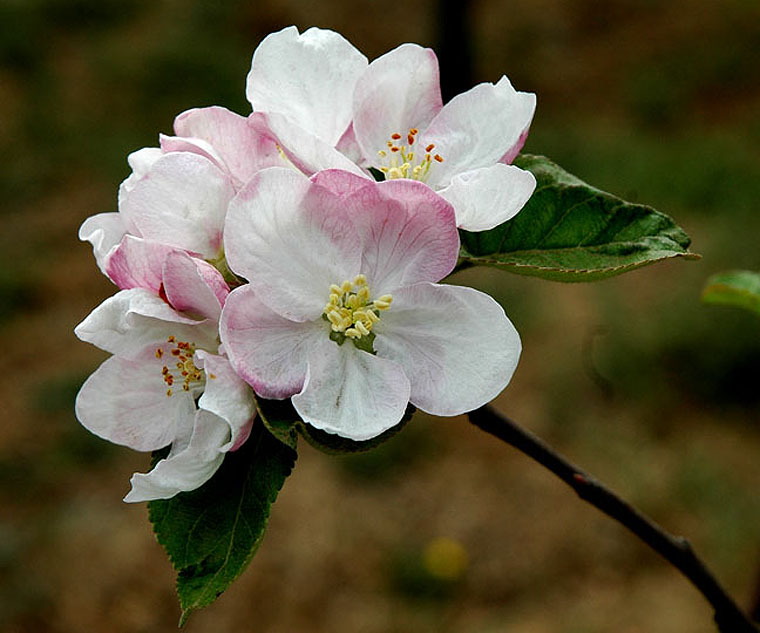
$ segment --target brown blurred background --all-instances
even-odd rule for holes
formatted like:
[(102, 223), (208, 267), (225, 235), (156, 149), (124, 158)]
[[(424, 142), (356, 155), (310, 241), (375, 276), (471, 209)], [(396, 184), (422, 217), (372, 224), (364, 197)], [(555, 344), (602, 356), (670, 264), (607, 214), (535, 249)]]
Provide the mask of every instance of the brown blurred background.
[[(478, 0), (457, 7), (467, 15), (440, 24), (437, 2), (253, 0), (0, 0), (0, 219), (0, 333), (5, 361), (0, 388), (0, 630), (16, 633), (104, 631), (142, 633), (174, 630), (179, 616), (170, 564), (151, 534), (145, 506), (122, 504), (131, 472), (148, 468), (149, 456), (112, 446), (81, 429), (72, 414), (75, 391), (106, 355), (74, 338), (71, 328), (115, 289), (97, 272), (88, 245), (76, 242), (77, 227), (88, 215), (115, 209), (117, 185), (128, 173), (126, 153), (156, 143), (158, 131), (170, 132), (173, 116), (189, 107), (219, 104), (245, 114), (244, 82), (252, 51), (264, 34), (290, 24), (335, 28), (372, 59), (406, 40), (438, 47), (448, 94), (506, 73), (517, 88), (538, 93), (539, 107), (526, 150), (546, 154), (592, 184), (668, 212), (689, 232), (703, 261), (666, 263), (593, 285), (562, 285), (490, 271), (460, 274), (501, 301), (523, 336), (524, 352), (519, 370), (498, 405), (675, 532), (686, 534), (740, 602), (748, 606), (756, 599), (760, 557), (760, 319), (737, 310), (700, 305), (700, 288), (708, 275), (724, 268), (760, 268), (760, 4), (755, 0)], [(705, 633), (713, 631), (710, 610), (692, 586), (619, 527), (587, 506), (539, 467), (461, 420), (418, 416), (397, 438), (370, 454), (347, 458), (329, 457), (303, 445), (297, 466), (274, 508), (269, 533), (251, 567), (216, 604), (191, 618), (186, 631), (293, 633), (455, 632), (460, 633)], [(439, 536), (455, 544), (452, 579), (440, 578), (424, 554)], [(456, 26), (470, 29), (469, 47)]]

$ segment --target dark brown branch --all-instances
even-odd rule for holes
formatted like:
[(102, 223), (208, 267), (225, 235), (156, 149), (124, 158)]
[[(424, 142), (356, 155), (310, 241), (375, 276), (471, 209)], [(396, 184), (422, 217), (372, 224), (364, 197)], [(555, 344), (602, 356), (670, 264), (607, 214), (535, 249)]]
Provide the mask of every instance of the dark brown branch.
[(541, 440), (487, 405), (471, 412), (468, 417), (473, 424), (522, 452), (552, 472), (574, 490), (580, 498), (620, 523), (680, 571), (702, 594), (713, 608), (715, 621), (721, 633), (760, 633), (760, 628), (753, 624), (718, 582), (711, 572), (694, 552), (689, 542), (683, 537), (671, 535), (599, 482), (550, 448)]

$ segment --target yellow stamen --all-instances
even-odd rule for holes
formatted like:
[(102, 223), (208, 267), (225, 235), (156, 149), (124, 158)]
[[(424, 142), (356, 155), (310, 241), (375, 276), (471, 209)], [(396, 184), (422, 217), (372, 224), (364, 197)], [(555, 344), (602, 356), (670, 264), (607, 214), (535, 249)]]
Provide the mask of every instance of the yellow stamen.
[(347, 279), (339, 286), (333, 283), (330, 287), (331, 292), (324, 310), (324, 317), (330, 324), (330, 328), (333, 333), (341, 334), (347, 338), (357, 341), (363, 337), (373, 336), (372, 331), (374, 324), (381, 320), (378, 312), (389, 309), (392, 301), (392, 295), (384, 295), (372, 301), (370, 288), (365, 274), (358, 274), (353, 278), (353, 282)]
[(392, 134), (386, 144), (390, 153), (384, 149), (378, 150), (378, 162), (376, 166), (385, 176), (387, 180), (405, 178), (425, 182), (429, 175), (433, 162), (443, 162), (443, 157), (439, 154), (431, 154), (435, 147), (434, 143), (428, 144), (425, 148), (425, 153), (418, 160), (412, 148), (417, 140), (418, 128), (410, 128), (406, 136), (407, 145), (402, 145), (398, 142), (404, 137), (398, 133)]

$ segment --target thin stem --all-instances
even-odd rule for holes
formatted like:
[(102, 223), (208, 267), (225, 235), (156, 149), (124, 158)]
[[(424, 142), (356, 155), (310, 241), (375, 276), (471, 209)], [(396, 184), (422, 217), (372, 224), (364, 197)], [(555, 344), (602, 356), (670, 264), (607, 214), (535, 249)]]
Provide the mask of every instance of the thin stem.
[(487, 405), (469, 413), (470, 420), (474, 425), (519, 450), (552, 472), (574, 490), (579, 497), (625, 527), (680, 571), (700, 592), (714, 609), (714, 618), (720, 633), (760, 633), (760, 629), (745, 614), (723, 588), (712, 573), (695, 553), (686, 538), (672, 535), (633, 507), (588, 474), (554, 451), (535, 435), (521, 428), (514, 422)]

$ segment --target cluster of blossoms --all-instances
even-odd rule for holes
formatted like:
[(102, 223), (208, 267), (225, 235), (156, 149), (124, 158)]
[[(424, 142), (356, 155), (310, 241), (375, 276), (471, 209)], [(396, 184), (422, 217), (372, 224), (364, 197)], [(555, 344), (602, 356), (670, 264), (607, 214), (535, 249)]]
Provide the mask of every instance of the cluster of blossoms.
[(84, 383), (76, 402), (77, 419), (90, 431), (113, 442), (144, 451), (172, 447), (148, 474), (134, 474), (126, 501), (159, 499), (197, 488), (211, 477), (226, 455), (246, 442), (256, 414), (256, 398), (290, 399), (301, 420), (319, 429), (354, 440), (368, 440), (399, 424), (409, 403), (433, 415), (452, 416), (474, 409), (495, 397), (509, 383), (520, 353), (519, 335), (495, 300), (471, 288), (438, 284), (456, 267), (460, 228), (476, 232), (497, 226), (516, 214), (534, 191), (533, 175), (509, 164), (522, 147), (535, 107), (535, 95), (515, 91), (505, 76), (496, 84), (484, 83), (442, 105), (436, 57), (431, 50), (407, 43), (371, 62), (336, 32), (312, 28), (301, 34), (291, 26), (265, 38), (255, 51), (246, 89), (253, 111), (245, 118), (218, 106), (191, 110), (176, 117), (173, 136), (160, 136), (160, 147), (142, 149), (128, 156), (132, 172), (119, 189), (118, 212), (93, 215), (82, 224), (79, 238), (91, 242), (98, 266), (120, 290), (100, 305), (75, 329), (78, 336), (112, 354)]

